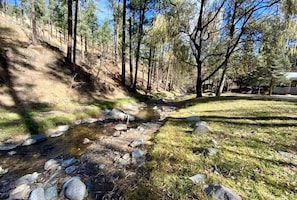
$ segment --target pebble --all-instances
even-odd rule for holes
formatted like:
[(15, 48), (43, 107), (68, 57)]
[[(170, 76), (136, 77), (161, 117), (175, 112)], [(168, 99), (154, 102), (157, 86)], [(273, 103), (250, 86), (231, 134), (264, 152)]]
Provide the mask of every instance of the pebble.
[(193, 133), (198, 134), (203, 134), (209, 132), (209, 129), (206, 122), (205, 121), (201, 121), (196, 123), (194, 128)]

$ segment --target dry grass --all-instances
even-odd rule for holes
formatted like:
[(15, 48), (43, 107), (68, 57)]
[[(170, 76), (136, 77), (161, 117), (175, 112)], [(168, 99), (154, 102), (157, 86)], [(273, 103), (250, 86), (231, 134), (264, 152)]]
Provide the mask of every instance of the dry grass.
[[(179, 103), (181, 106), (188, 105), (169, 117), (164, 125), (154, 139), (155, 144), (145, 171), (146, 177), (140, 179), (135, 188), (131, 188), (127, 195), (129, 199), (142, 199), (142, 195), (152, 195), (146, 199), (207, 199), (202, 192), (201, 184), (193, 185), (188, 178), (198, 173), (206, 175), (205, 183), (220, 183), (235, 190), (244, 199), (297, 199), (297, 148), (296, 144), (297, 138), (297, 117), (296, 113), (297, 103), (286, 101), (262, 99), (257, 99), (246, 97), (223, 97), (219, 98), (206, 98), (199, 100), (191, 100)], [(192, 134), (191, 123), (185, 119), (196, 114), (207, 122), (211, 131), (205, 135), (198, 135)], [(218, 142), (219, 154), (212, 156), (205, 156), (201, 151), (206, 147), (213, 147), (210, 139), (214, 139)], [(287, 152), (283, 156), (282, 151)]]

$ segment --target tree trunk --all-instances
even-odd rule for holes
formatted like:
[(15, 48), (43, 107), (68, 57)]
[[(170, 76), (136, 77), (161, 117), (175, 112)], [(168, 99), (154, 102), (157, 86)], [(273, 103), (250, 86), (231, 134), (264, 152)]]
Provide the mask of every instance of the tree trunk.
[(72, 25), (72, 6), (73, 0), (68, 0), (68, 22), (67, 20), (68, 28), (68, 34), (67, 51), (67, 60), (70, 64), (72, 62), (71, 58), (72, 58), (72, 30), (73, 26)]
[(122, 25), (122, 72), (121, 81), (123, 86), (125, 86), (125, 66), (126, 58), (125, 60), (126, 54), (125, 56), (126, 52), (125, 53), (126, 49), (126, 43), (125, 39), (126, 29), (126, 0), (124, 0), (123, 3), (123, 8)]
[(85, 50), (84, 55), (87, 55), (88, 53), (88, 44), (87, 37), (86, 34), (84, 40), (85, 46)]
[(143, 30), (144, 16), (145, 12), (145, 8), (142, 8), (140, 11), (139, 27), (138, 32), (139, 35), (138, 36), (137, 47), (136, 52), (136, 56), (135, 61), (136, 59), (135, 66), (135, 73), (133, 87), (132, 89), (135, 93), (136, 91), (137, 80), (138, 70), (140, 55), (140, 47), (142, 39)]
[(80, 38), (81, 42), (81, 57), (84, 62), (84, 57), (83, 44), (83, 37), (81, 34)]
[(171, 70), (170, 66), (171, 66), (169, 61), (168, 65), (167, 74), (166, 73), (165, 87), (164, 86), (165, 91), (169, 91), (170, 89), (169, 81), (170, 71)]
[(152, 57), (152, 49), (150, 46), (149, 55), (148, 67), (147, 80), (147, 90), (150, 91), (151, 89), (150, 81), (151, 77), (151, 71)]
[(133, 13), (131, 12), (134, 12), (130, 10), (129, 26), (129, 55), (130, 71), (130, 85), (132, 88), (133, 84), (133, 61), (132, 57), (133, 59), (132, 50), (132, 33), (133, 35), (132, 25)]
[(76, 0), (75, 3), (75, 15), (74, 30), (74, 36), (73, 51), (73, 63), (75, 67), (76, 61), (76, 53), (77, 37), (77, 29), (78, 15), (79, 9), (78, 11), (79, 7), (79, 0)]
[(32, 31), (32, 44), (35, 45), (37, 44), (37, 30), (36, 23), (35, 8), (35, 0), (31, 0), (31, 15)]
[(198, 61), (197, 68), (197, 73), (196, 88), (196, 96), (197, 98), (202, 97), (202, 74), (201, 75), (202, 62), (200, 61)]
[(223, 94), (224, 85), (225, 87), (226, 77), (227, 65), (225, 65), (225, 66), (222, 73), (220, 80), (219, 85), (217, 89), (216, 94), (217, 97), (221, 96), (222, 92)]

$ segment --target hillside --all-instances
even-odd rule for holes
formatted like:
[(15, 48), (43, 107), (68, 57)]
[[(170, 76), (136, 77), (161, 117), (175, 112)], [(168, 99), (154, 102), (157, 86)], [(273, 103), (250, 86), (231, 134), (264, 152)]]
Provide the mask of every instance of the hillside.
[[(39, 44), (35, 46), (31, 45), (29, 28), (9, 16), (0, 15), (0, 57), (1, 61), (0, 76), (0, 93), (1, 117), (1, 132), (9, 135), (17, 131), (24, 132), (31, 129), (27, 126), (32, 126), (32, 122), (27, 122), (29, 117), (29, 121), (41, 119), (47, 121), (45, 125), (41, 123), (40, 131), (47, 129), (56, 123), (60, 123), (82, 117), (86, 110), (91, 116), (98, 112), (98, 108), (90, 106), (90, 102), (96, 102), (105, 100), (125, 97), (126, 93), (120, 86), (116, 77), (119, 77), (120, 68), (111, 64), (111, 59), (104, 58), (100, 71), (98, 71), (98, 63), (90, 67), (80, 60), (78, 60), (79, 65), (76, 66), (76, 72), (73, 72), (72, 66), (65, 62), (65, 53), (66, 45), (59, 46), (59, 41), (55, 38), (49, 38), (46, 31), (43, 37), (45, 39), (40, 38)], [(55, 118), (63, 116), (62, 121)], [(18, 124), (18, 130), (14, 129), (16, 124)], [(55, 120), (46, 120), (45, 117)], [(28, 112), (25, 115), (23, 109)], [(39, 111), (43, 111), (42, 116)], [(24, 121), (27, 127), (24, 127)], [(2, 133), (0, 138), (4, 137)]]

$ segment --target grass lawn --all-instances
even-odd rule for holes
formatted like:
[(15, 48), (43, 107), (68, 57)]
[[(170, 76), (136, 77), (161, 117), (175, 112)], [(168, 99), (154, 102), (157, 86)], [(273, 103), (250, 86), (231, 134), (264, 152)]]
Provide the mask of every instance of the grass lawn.
[[(297, 102), (267, 99), (258, 99), (251, 97), (221, 97), (219, 98), (208, 98), (190, 100), (179, 103), (183, 107), (168, 118), (165, 124), (153, 138), (155, 144), (151, 151), (150, 156), (144, 171), (143, 177), (138, 180), (136, 184), (129, 189), (126, 195), (128, 199), (208, 199), (202, 192), (202, 184), (193, 184), (188, 178), (196, 174), (204, 174), (206, 178), (204, 184), (218, 183), (233, 189), (244, 199), (297, 199)], [(210, 129), (209, 133), (202, 135), (192, 134), (193, 124), (185, 119), (190, 116), (199, 116), (202, 120), (207, 122)], [(207, 147), (213, 147), (212, 138), (217, 142), (219, 151), (216, 155), (204, 156), (203, 149)]]

